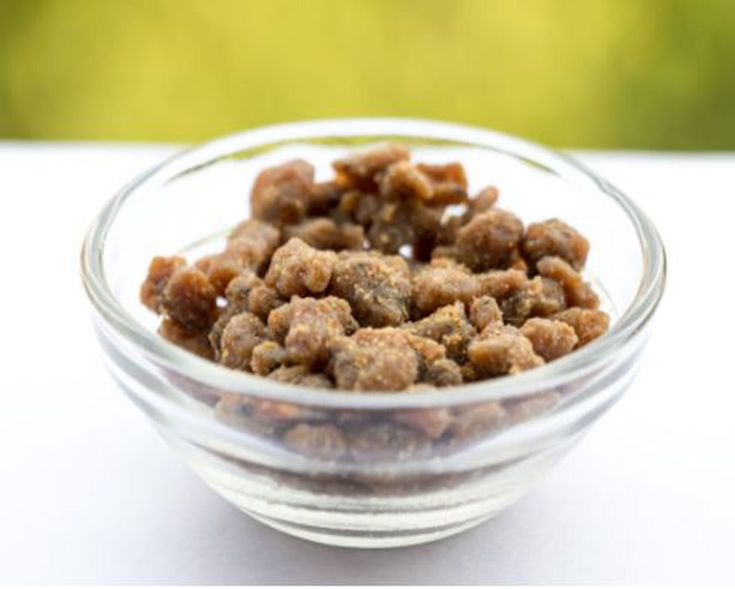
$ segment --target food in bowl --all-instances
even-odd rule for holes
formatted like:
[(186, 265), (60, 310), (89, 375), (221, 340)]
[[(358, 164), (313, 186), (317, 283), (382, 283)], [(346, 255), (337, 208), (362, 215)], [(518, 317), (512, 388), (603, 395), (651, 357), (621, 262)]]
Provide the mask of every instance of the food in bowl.
[[(223, 252), (202, 257), (190, 265), (180, 256), (153, 258), (139, 297), (148, 308), (162, 316), (160, 335), (185, 349), (227, 367), (292, 384), (349, 392), (376, 391), (412, 393), (515, 374), (561, 358), (602, 335), (608, 329), (609, 315), (599, 309), (599, 297), (580, 275), (590, 248), (587, 238), (559, 219), (524, 225), (519, 217), (496, 206), (500, 190), (489, 185), (470, 198), (465, 170), (460, 162), (430, 165), (410, 162), (410, 151), (398, 145), (389, 145), (333, 161), (336, 178), (315, 183), (313, 166), (303, 160), (294, 160), (260, 171), (250, 193), (252, 216), (232, 229)], [(435, 445), (447, 448), (552, 408), (560, 396), (554, 393), (513, 403), (492, 402), (456, 411), (394, 411), (361, 422), (241, 395), (224, 395), (216, 400), (216, 415), (227, 424), (280, 437), (287, 448), (322, 460), (365, 460), (391, 456), (408, 458), (427, 453)]]
[(469, 198), (467, 177), (461, 163), (434, 164), (410, 163), (410, 151), (398, 145), (389, 145), (334, 161), (335, 179), (315, 183), (313, 166), (300, 158), (263, 170), (256, 178), (250, 196), (253, 217), (239, 224), (230, 234), (224, 251), (187, 264), (183, 257), (154, 257), (141, 290), (141, 302), (163, 317), (159, 333), (168, 340), (227, 367), (294, 384), (345, 391), (410, 391), (461, 384), (521, 372), (566, 355), (603, 334), (610, 324), (607, 314), (599, 309), (599, 297), (581, 275), (589, 250), (589, 241), (573, 228), (557, 218), (525, 226), (517, 215), (496, 206), (500, 191), (491, 185)]
[[(665, 256), (655, 228), (637, 205), (605, 181), (565, 156), (523, 140), (486, 130), (424, 120), (352, 120), (302, 122), (244, 132), (187, 150), (128, 184), (100, 213), (89, 232), (82, 255), (82, 276), (94, 310), (95, 330), (110, 371), (118, 384), (205, 482), (240, 509), (272, 527), (303, 538), (340, 546), (383, 547), (423, 543), (461, 532), (497, 514), (529, 490), (623, 393), (634, 376), (665, 282)], [(319, 179), (330, 177), (331, 162), (355, 150), (396, 143), (406, 145), (421, 163), (461, 162), (477, 196), (446, 207), (441, 224), (498, 197), (492, 189), (479, 196), (477, 188), (496, 183), (503, 191), (501, 203), (529, 222), (558, 217), (584, 232), (594, 246), (584, 266), (584, 275), (612, 319), (604, 337), (597, 337), (588, 309), (581, 307), (563, 310), (578, 329), (574, 351), (529, 369), (498, 377), (464, 370), (461, 385), (437, 386), (438, 375), (420, 376), (404, 390), (376, 390), (361, 372), (355, 389), (337, 387), (328, 365), (308, 371), (288, 358), (286, 339), (294, 318), (284, 312), (278, 324), (287, 334), (254, 345), (249, 364), (254, 373), (217, 363), (209, 338), (210, 304), (186, 306), (157, 318), (140, 301), (140, 280), (153, 254), (178, 252), (183, 259), (160, 259), (149, 295), (163, 298), (167, 280), (191, 261), (218, 293), (232, 272), (224, 262), (214, 271), (233, 225), (248, 208), (243, 192), (265, 170), (299, 158), (314, 164)], [(460, 305), (439, 302), (430, 278), (437, 268), (457, 269), (457, 262), (470, 267), (466, 275), (495, 275), (498, 294), (462, 306), (475, 338), (500, 315), (504, 325), (526, 330), (525, 339), (542, 338), (536, 316), (519, 321), (525, 311), (520, 299), (504, 304), (502, 292), (524, 275), (503, 268), (479, 269), (489, 257), (458, 259), (449, 244), (434, 244), (411, 237), (413, 248), (400, 244), (398, 251), (413, 274), (424, 268), (426, 281), (410, 306), (408, 320), (428, 329), (429, 333), (410, 334), (413, 342), (431, 339), (428, 326), (452, 328)], [(256, 259), (277, 228), (278, 248), (296, 236), (319, 253), (386, 258), (408, 229), (394, 234), (387, 225), (350, 227), (332, 217), (331, 205), (316, 216), (291, 202), (282, 214), (270, 205), (271, 191), (262, 203), (252, 205), (265, 220), (247, 220), (241, 238), (260, 225), (237, 249)], [(266, 281), (269, 267), (255, 269), (255, 286), (240, 283), (249, 311), (258, 317), (270, 308), (285, 308)], [(360, 329), (398, 331), (405, 340), (406, 325), (363, 326), (364, 316), (395, 322), (395, 306), (354, 308), (347, 302), (358, 329), (340, 336), (349, 339)], [(444, 347), (444, 358), (433, 358), (441, 374), (455, 375), (452, 365), (471, 365), (459, 359), (465, 339), (441, 337), (423, 346), (424, 353)], [(308, 235), (331, 235), (323, 245), (285, 232), (314, 216), (326, 217), (343, 230), (336, 235), (329, 220), (312, 225)], [(538, 283), (540, 257), (521, 246), (517, 255), (529, 265), (524, 281)], [(207, 282), (191, 271), (182, 274), (178, 296), (183, 300)], [(362, 253), (349, 250), (361, 231), (368, 244)], [(215, 320), (229, 299), (217, 293)], [(301, 299), (344, 298), (333, 293), (313, 296), (302, 294)], [(441, 322), (423, 321), (448, 306)], [(283, 368), (284, 380), (261, 377)], [(310, 286), (325, 279), (317, 272), (308, 278)], [(250, 333), (253, 321), (242, 320), (245, 333)], [(398, 208), (397, 218), (407, 218), (406, 208)], [(371, 336), (362, 336), (360, 344), (372, 344)], [(295, 383), (314, 376), (306, 387)]]

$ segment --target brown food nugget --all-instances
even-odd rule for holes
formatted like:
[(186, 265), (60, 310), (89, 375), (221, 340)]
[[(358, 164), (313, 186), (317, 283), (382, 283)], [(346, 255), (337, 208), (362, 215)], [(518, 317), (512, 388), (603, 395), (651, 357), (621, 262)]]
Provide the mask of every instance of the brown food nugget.
[[(282, 337), (290, 359), (294, 362), (310, 366), (325, 362), (329, 356), (329, 343), (333, 338), (354, 332), (358, 326), (352, 317), (349, 305), (346, 301), (332, 296), (320, 299), (294, 297), (288, 304), (272, 312), (268, 322), (271, 331), (277, 339)], [(288, 329), (284, 337), (284, 329)]]
[(330, 181), (314, 183), (311, 188), (308, 209), (308, 214), (313, 216), (318, 215), (326, 215), (333, 209), (337, 207), (345, 191), (336, 181), (330, 180)]
[(206, 330), (187, 331), (181, 325), (169, 318), (164, 318), (159, 327), (158, 332), (163, 338), (176, 345), (183, 348), (192, 353), (209, 360), (215, 359), (213, 349), (208, 340), (208, 334)]
[(253, 288), (248, 295), (248, 310), (256, 315), (265, 322), (267, 321), (269, 316), (272, 311), (286, 304), (286, 300), (280, 297), (274, 288), (264, 285), (260, 285)]
[(243, 271), (243, 266), (232, 256), (222, 253), (201, 257), (194, 265), (205, 274), (214, 288), (218, 296), (223, 296), (229, 282), (239, 275)]
[(353, 317), (349, 306), (346, 302), (335, 297), (329, 296), (322, 299), (303, 298), (296, 296), (289, 303), (280, 307), (272, 312), (268, 319), (268, 325), (273, 337), (280, 341), (284, 341), (297, 315), (303, 313), (313, 314), (318, 313), (323, 313), (334, 319), (338, 320), (344, 333), (352, 333), (358, 326)]
[(422, 380), (431, 384), (436, 387), (443, 387), (456, 386), (463, 383), (463, 376), (461, 368), (457, 363), (450, 359), (445, 358), (436, 361), (428, 365), (425, 372), (422, 376)]
[(240, 308), (235, 305), (230, 305), (223, 309), (218, 309), (218, 317), (209, 329), (208, 339), (214, 352), (214, 359), (218, 362), (220, 357), (221, 349), (221, 337), (227, 324), (232, 317), (247, 310), (246, 308)]
[(362, 188), (370, 190), (377, 188), (378, 175), (390, 165), (400, 161), (406, 161), (410, 159), (410, 152), (402, 145), (387, 145), (365, 151), (355, 153), (345, 158), (334, 161), (332, 165), (337, 174), (337, 183), (342, 186)]
[(472, 300), (469, 311), (469, 318), (471, 323), (480, 331), (484, 330), (489, 324), (502, 324), (503, 319), (501, 310), (494, 298), (488, 295), (483, 295)]
[[(303, 365), (294, 365), (292, 366), (281, 366), (269, 374), (268, 377), (279, 382), (315, 388), (334, 388), (331, 381), (325, 374), (317, 374), (311, 373), (307, 367)], [(298, 418), (304, 418), (302, 414)]]
[(432, 203), (445, 205), (461, 203), (467, 201), (467, 179), (465, 171), (461, 163), (455, 162), (451, 162), (446, 164), (431, 164), (419, 163), (416, 167), (431, 180), (432, 184), (433, 192), (431, 199)]
[(540, 318), (530, 318), (521, 328), (521, 334), (531, 341), (534, 351), (548, 362), (570, 353), (576, 346), (578, 338), (573, 328), (564, 322)]
[(333, 425), (300, 423), (292, 427), (285, 432), (283, 440), (287, 447), (305, 456), (332, 461), (337, 460), (344, 456), (347, 450), (347, 439), (341, 429)]
[(522, 255), (519, 247), (516, 247), (511, 254), (507, 265), (508, 269), (513, 269), (522, 271), (528, 274), (529, 268), (528, 264)]
[(381, 196), (392, 199), (411, 198), (427, 201), (431, 199), (433, 195), (433, 187), (429, 177), (422, 172), (414, 165), (407, 161), (399, 161), (389, 166), (381, 176), (379, 189)]
[(494, 270), (478, 276), (481, 294), (490, 296), (499, 302), (521, 290), (527, 287), (529, 280), (525, 272), (513, 268), (508, 270)]
[(217, 293), (203, 272), (194, 267), (182, 267), (175, 271), (166, 284), (162, 294), (161, 305), (166, 314), (178, 323), (185, 329), (192, 331), (202, 330), (210, 326), (216, 318), (217, 300)]
[(260, 272), (266, 267), (274, 251), (281, 244), (281, 232), (270, 224), (254, 219), (249, 219), (239, 224), (230, 234), (223, 255), (224, 257), (240, 265), (242, 269), (248, 268)]
[(225, 290), (224, 295), (228, 302), (228, 306), (235, 307), (241, 311), (248, 310), (248, 301), (250, 293), (253, 289), (263, 284), (263, 281), (252, 270), (244, 270), (229, 282)]
[(168, 281), (175, 272), (186, 265), (186, 260), (181, 256), (166, 257), (156, 256), (152, 260), (149, 266), (147, 276), (141, 286), (140, 293), (140, 300), (145, 306), (156, 313), (162, 313), (162, 295)]
[(558, 256), (570, 264), (572, 268), (578, 271), (585, 265), (590, 246), (588, 240), (572, 227), (558, 219), (553, 218), (542, 222), (529, 224), (522, 242), (522, 249), (529, 262), (534, 264), (546, 256)]
[(405, 330), (406, 339), (418, 356), (419, 363), (418, 380), (426, 384), (431, 384), (432, 388), (439, 387), (453, 386), (462, 383), (461, 368), (454, 362), (446, 358), (446, 351), (444, 346), (433, 340), (415, 335)]
[(590, 309), (597, 309), (599, 306), (599, 298), (588, 283), (584, 282), (580, 274), (573, 269), (564, 259), (556, 256), (547, 256), (537, 262), (537, 268), (540, 275), (547, 278), (554, 280), (560, 284), (564, 290), (567, 304), (570, 307), (578, 307)]
[(507, 411), (499, 401), (488, 401), (475, 404), (461, 406), (453, 409), (450, 423), (448, 429), (454, 440), (459, 441), (471, 440), (506, 428), (510, 423), (510, 417)]
[(552, 319), (563, 322), (571, 326), (574, 330), (579, 340), (576, 346), (577, 348), (581, 347), (603, 335), (609, 329), (609, 316), (603, 311), (573, 307), (565, 310), (552, 316)]
[(482, 271), (495, 268), (501, 268), (508, 263), (513, 251), (523, 236), (523, 225), (520, 219), (510, 212), (499, 209), (491, 209), (483, 213), (476, 215), (457, 232), (456, 246), (460, 261), (475, 271)]
[(483, 189), (470, 200), (468, 204), (468, 209), (465, 217), (465, 221), (469, 221), (475, 216), (490, 210), (494, 207), (499, 197), (499, 192), (497, 188), (493, 186), (489, 186)]
[(254, 183), (251, 193), (251, 209), (254, 218), (278, 225), (297, 223), (306, 213), (310, 204), (314, 175), (314, 167), (304, 160), (296, 159), (274, 167), (268, 168), (259, 173)]
[(565, 294), (561, 286), (553, 280), (537, 276), (522, 288), (502, 301), (501, 306), (504, 322), (519, 328), (529, 317), (536, 316), (545, 317), (562, 310), (566, 307), (566, 299)]
[(399, 391), (407, 388), (417, 380), (419, 363), (416, 353), (402, 332), (393, 328), (363, 328), (354, 333), (351, 337), (338, 337), (331, 341), (332, 355), (329, 370), (334, 376), (337, 388), (349, 391), (363, 390), (382, 391)]
[(349, 223), (337, 224), (333, 219), (326, 217), (320, 217), (305, 220), (296, 225), (292, 225), (284, 227), (284, 235), (287, 239), (297, 237), (314, 248), (324, 250), (361, 249), (365, 240), (364, 229), (359, 225)]
[(271, 341), (264, 341), (253, 348), (250, 363), (252, 369), (254, 373), (262, 376), (266, 376), (286, 363), (288, 359), (288, 353), (282, 346), (275, 342)]
[(337, 258), (336, 253), (329, 251), (321, 251), (313, 248), (297, 238), (291, 238), (287, 243), (276, 250), (265, 278), (267, 284), (275, 288), (281, 296), (304, 295), (321, 293), (326, 289), (330, 281)]
[(462, 364), (466, 356), (467, 347), (470, 341), (478, 333), (468, 320), (463, 303), (458, 303), (440, 308), (429, 316), (405, 327), (410, 333), (436, 341), (444, 346), (449, 357)]
[(267, 329), (261, 320), (253, 314), (248, 312), (243, 312), (231, 318), (227, 323), (222, 333), (220, 344), (219, 362), (230, 368), (249, 371), (253, 349), (267, 338)]
[(408, 306), (411, 292), (410, 271), (405, 261), (399, 257), (386, 257), (361, 252), (341, 255), (334, 267), (330, 289), (331, 294), (347, 300), (355, 317), (361, 325), (380, 327), (402, 324), (408, 317)]
[(413, 306), (423, 315), (428, 314), (443, 306), (450, 305), (458, 301), (468, 305), (478, 294), (480, 286), (477, 277), (457, 267), (437, 267), (433, 265), (421, 270), (412, 277), (412, 298)]
[(413, 243), (418, 238), (413, 221), (413, 207), (410, 203), (399, 201), (391, 201), (382, 203), (377, 211), (372, 215), (366, 237), (371, 247), (387, 254), (397, 254), (402, 246)]
[(418, 355), (420, 365), (420, 374), (423, 369), (422, 366), (427, 366), (437, 361), (446, 358), (446, 351), (444, 346), (431, 339), (419, 336), (414, 334), (409, 331), (403, 331), (403, 334), (409, 344)]
[(424, 434), (432, 440), (440, 438), (448, 428), (451, 422), (451, 415), (449, 409), (443, 408), (426, 408), (406, 409), (394, 411), (391, 415), (391, 419), (395, 422), (405, 425)]
[(500, 326), (490, 325), (478, 338), (471, 342), (468, 348), (468, 357), (480, 376), (486, 378), (518, 373), (543, 364), (543, 359), (535, 353), (531, 342), (512, 326)]
[(431, 447), (431, 440), (423, 433), (400, 424), (385, 422), (376, 424), (367, 425), (352, 431), (348, 432), (349, 450), (354, 460), (358, 462), (368, 462), (382, 460), (406, 460), (426, 456)]

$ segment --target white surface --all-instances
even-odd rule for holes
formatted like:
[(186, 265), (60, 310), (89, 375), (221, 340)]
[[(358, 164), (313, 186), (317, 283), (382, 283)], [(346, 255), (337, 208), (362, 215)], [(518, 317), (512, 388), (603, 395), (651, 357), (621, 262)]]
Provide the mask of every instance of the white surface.
[(733, 381), (732, 295), (734, 288), (731, 254), (717, 250), (732, 243), (735, 190), (735, 156), (670, 156), (643, 154), (588, 154), (582, 159), (637, 199), (659, 227), (669, 252), (670, 283), (640, 374), (630, 391), (597, 425), (564, 462), (528, 496), (493, 521), (460, 536), (431, 545), (390, 551), (337, 550), (290, 538), (248, 519), (200, 483), (103, 372), (77, 271), (79, 246), (86, 227), (101, 205), (123, 182), (169, 153), (170, 148), (150, 147), (0, 143), (0, 241), (3, 265), (1, 301), (3, 334), (0, 367), (0, 582), (233, 583), (542, 583), (735, 582), (735, 388)]

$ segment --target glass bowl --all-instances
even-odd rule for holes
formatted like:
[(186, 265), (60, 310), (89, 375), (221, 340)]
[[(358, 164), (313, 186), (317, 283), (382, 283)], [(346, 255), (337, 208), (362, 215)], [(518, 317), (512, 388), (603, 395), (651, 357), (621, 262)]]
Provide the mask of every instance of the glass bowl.
[[(665, 281), (665, 252), (654, 226), (636, 205), (613, 186), (564, 155), (509, 135), (452, 124), (402, 119), (352, 119), (286, 124), (235, 134), (183, 152), (134, 180), (107, 204), (91, 227), (82, 250), (82, 277), (94, 310), (94, 327), (112, 377), (207, 484), (247, 514), (286, 533), (326, 544), (357, 547), (389, 547), (427, 542), (458, 533), (492, 517), (520, 497), (563, 456), (618, 398), (632, 381)], [(248, 214), (248, 193), (257, 171), (298, 156), (316, 164), (317, 179), (328, 176), (330, 161), (358, 147), (397, 141), (410, 147), (417, 161), (438, 162), (457, 160), (464, 163), (473, 191), (490, 183), (501, 188), (501, 206), (518, 213), (526, 223), (559, 216), (588, 236), (592, 246), (585, 277), (595, 285), (612, 320), (610, 332), (575, 353), (520, 375), (412, 394), (376, 393), (350, 394), (289, 385), (221, 367), (178, 348), (156, 334), (157, 318), (138, 301), (139, 288), (151, 257), (179, 252), (191, 258), (221, 249), (229, 229)], [(455, 434), (431, 440), (423, 433), (449, 424)], [(349, 437), (347, 455), (330, 436), (336, 429)]]

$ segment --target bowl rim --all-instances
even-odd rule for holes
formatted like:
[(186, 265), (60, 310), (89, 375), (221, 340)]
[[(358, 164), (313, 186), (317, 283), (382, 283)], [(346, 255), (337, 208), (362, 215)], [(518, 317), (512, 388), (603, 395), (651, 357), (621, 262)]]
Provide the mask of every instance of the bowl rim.
[[(512, 398), (547, 390), (593, 371), (610, 361), (612, 355), (643, 330), (656, 310), (663, 294), (666, 278), (666, 252), (656, 228), (636, 203), (607, 181), (568, 155), (513, 135), (454, 123), (404, 118), (346, 118), (342, 119), (320, 119), (267, 126), (228, 135), (183, 150), (138, 176), (116, 193), (105, 205), (88, 230), (81, 250), (81, 274), (85, 289), (95, 310), (114, 332), (143, 352), (158, 364), (214, 389), (304, 404), (349, 408), (391, 409), (405, 407), (450, 405)], [(229, 369), (199, 357), (169, 342), (137, 321), (116, 298), (107, 280), (103, 262), (106, 236), (127, 199), (140, 189), (163, 184), (184, 173), (233, 154), (266, 145), (329, 137), (359, 137), (410, 137), (456, 142), (504, 153), (546, 166), (561, 177), (590, 185), (611, 198), (626, 213), (636, 232), (643, 258), (643, 268), (635, 297), (606, 334), (574, 353), (520, 374), (417, 393), (375, 392), (352, 393), (276, 382), (267, 378)]]

